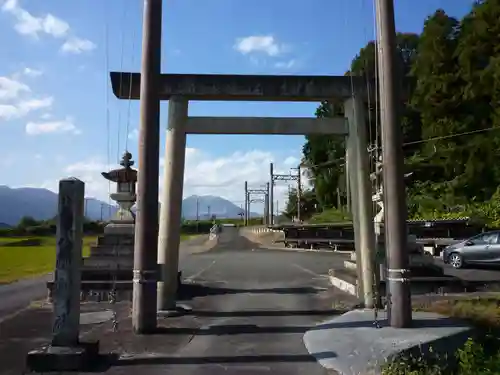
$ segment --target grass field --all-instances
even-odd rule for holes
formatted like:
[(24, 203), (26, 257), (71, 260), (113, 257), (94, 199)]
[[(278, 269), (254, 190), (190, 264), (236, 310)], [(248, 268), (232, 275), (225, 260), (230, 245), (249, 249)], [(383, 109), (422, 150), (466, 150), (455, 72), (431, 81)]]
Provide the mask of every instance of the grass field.
[[(53, 271), (55, 265), (56, 247), (56, 241), (55, 237), (23, 237), (21, 238), (0, 238), (0, 284), (8, 283), (25, 278), (45, 274)], [(90, 246), (96, 242), (96, 236), (86, 236), (83, 241), (83, 256), (87, 257), (90, 251)], [(183, 235), (181, 239), (184, 240), (193, 236)]]

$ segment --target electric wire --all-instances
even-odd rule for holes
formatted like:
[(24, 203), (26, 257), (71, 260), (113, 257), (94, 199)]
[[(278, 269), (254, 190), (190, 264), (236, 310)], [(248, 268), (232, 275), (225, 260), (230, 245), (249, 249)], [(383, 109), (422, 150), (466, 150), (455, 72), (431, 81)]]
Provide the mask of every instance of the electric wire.
[[(123, 4), (123, 10), (121, 22), (122, 29), (120, 41), (121, 48), (120, 57), (120, 65), (119, 88), (119, 94), (122, 98), (123, 90), (123, 81), (124, 75), (123, 73), (124, 57), (125, 33), (122, 31), (128, 28), (124, 27), (127, 13), (127, 6)], [(116, 149), (117, 157), (117, 161), (120, 162), (120, 140), (122, 120), (122, 112), (120, 104), (119, 106), (118, 115), (118, 119), (117, 134), (118, 132), (117, 141), (117, 151)]]

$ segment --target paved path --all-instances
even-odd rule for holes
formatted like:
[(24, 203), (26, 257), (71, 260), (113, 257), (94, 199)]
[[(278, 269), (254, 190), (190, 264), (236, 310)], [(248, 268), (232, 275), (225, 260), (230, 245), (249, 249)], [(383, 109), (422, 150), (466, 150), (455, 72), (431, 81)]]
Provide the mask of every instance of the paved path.
[(194, 307), (191, 316), (163, 321), (163, 341), (155, 336), (155, 343), (149, 343), (147, 349), (136, 341), (125, 341), (122, 345), (122, 358), (107, 373), (120, 374), (126, 371), (182, 375), (213, 374), (304, 374), (328, 374), (307, 351), (303, 343), (303, 335), (311, 326), (336, 314), (341, 302), (353, 302), (328, 285), (327, 273), (333, 262), (342, 262), (342, 258), (335, 254), (313, 253), (292, 253), (280, 251), (253, 250), (254, 244), (243, 238), (234, 238), (229, 232), (221, 236), (218, 249), (184, 258), (181, 266), (185, 278), (194, 284), (184, 286), (181, 294), (184, 302)]
[[(92, 331), (87, 337), (100, 338), (103, 352), (115, 351), (121, 355), (113, 366), (102, 371), (108, 374), (174, 374), (179, 375), (214, 374), (305, 374), (309, 375), (328, 374), (307, 351), (303, 343), (303, 335), (312, 326), (337, 314), (336, 308), (344, 307), (354, 301), (347, 296), (330, 287), (326, 276), (333, 263), (342, 263), (342, 258), (336, 254), (253, 250), (256, 245), (241, 237), (236, 237), (230, 232), (221, 237), (217, 249), (184, 257), (180, 263), (185, 277), (193, 284), (184, 285), (180, 294), (184, 303), (191, 305), (193, 312), (186, 316), (161, 320), (159, 333), (151, 336), (136, 336), (130, 334), (129, 306), (123, 305), (119, 308), (120, 322), (118, 334), (111, 331), (109, 322)], [(7, 336), (3, 337), (2, 325), (0, 325), (0, 337), (5, 344), (0, 352), (0, 364), (8, 349), (11, 371), (20, 364), (27, 346), (40, 342), (42, 334), (35, 334), (36, 340), (27, 341), (25, 333), (16, 333), (13, 320)], [(19, 316), (17, 320), (20, 326), (25, 318)], [(50, 321), (40, 315), (37, 325), (43, 320)], [(327, 359), (329, 353), (319, 353)], [(0, 374), (11, 374), (6, 370)]]
[(32, 301), (43, 299), (47, 296), (46, 282), (50, 280), (51, 276), (49, 274), (44, 276), (36, 277), (23, 280), (4, 285), (0, 285), (0, 321), (1, 321), (12, 314), (27, 307)]

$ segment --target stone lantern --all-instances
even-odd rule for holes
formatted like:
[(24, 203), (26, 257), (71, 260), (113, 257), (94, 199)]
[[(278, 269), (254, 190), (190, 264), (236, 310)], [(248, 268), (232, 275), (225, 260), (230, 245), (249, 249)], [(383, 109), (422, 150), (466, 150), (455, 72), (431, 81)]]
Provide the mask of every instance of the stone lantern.
[(137, 170), (130, 168), (134, 164), (131, 153), (127, 152), (124, 153), (120, 164), (123, 168), (113, 170), (109, 172), (101, 172), (102, 176), (108, 180), (116, 183), (116, 192), (109, 195), (118, 205), (118, 210), (114, 217), (111, 219), (111, 223), (106, 226), (105, 233), (133, 233), (135, 221), (135, 214), (131, 211), (136, 201)]

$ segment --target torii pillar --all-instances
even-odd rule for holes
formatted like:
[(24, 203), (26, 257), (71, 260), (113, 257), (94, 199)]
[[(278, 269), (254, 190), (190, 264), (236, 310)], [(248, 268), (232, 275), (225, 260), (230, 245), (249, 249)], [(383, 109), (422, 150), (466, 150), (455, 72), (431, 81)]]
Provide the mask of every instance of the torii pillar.
[[(333, 134), (344, 136), (349, 133), (348, 127), (364, 125), (361, 107), (363, 100), (367, 95), (366, 82), (362, 77), (326, 76), (219, 75), (211, 74), (162, 74), (158, 76), (143, 68), (143, 74), (128, 72), (111, 72), (110, 76), (114, 94), (120, 99), (141, 99), (141, 103), (154, 100), (153, 104), (142, 104), (139, 155), (138, 217), (136, 229), (135, 259), (147, 259), (147, 263), (135, 263), (137, 277), (134, 281), (134, 289), (147, 291), (147, 312), (134, 311), (134, 329), (138, 323), (151, 328), (156, 320), (156, 280), (160, 281), (159, 296), (159, 310), (170, 310), (174, 308), (179, 244), (184, 161), (185, 134), (279, 134), (284, 135)], [(345, 102), (348, 108), (347, 118), (320, 118), (230, 117), (187, 117), (188, 100), (225, 101), (297, 101), (320, 102), (326, 98)], [(169, 100), (169, 118), (165, 166), (165, 185), (160, 246), (158, 246), (158, 209), (159, 111), (158, 100)], [(369, 206), (363, 197), (365, 217), (359, 222), (365, 229), (357, 231), (367, 237), (364, 241), (358, 241), (357, 246), (368, 251), (372, 244), (371, 237), (365, 235), (374, 229), (366, 213)], [(352, 155), (359, 159), (365, 159), (366, 151), (357, 132), (351, 132), (357, 140)], [(154, 278), (144, 278), (146, 271), (152, 271), (158, 258), (162, 269), (160, 277), (153, 272)], [(144, 308), (146, 298), (134, 298), (134, 307)], [(362, 183), (369, 177), (359, 177), (351, 179), (354, 185)], [(351, 163), (350, 168), (362, 174), (369, 171), (364, 168), (359, 168)], [(156, 80), (154, 89), (145, 90), (145, 81), (150, 82)], [(362, 196), (369, 197), (364, 189)], [(148, 114), (143, 113), (147, 108)]]
[(157, 298), (157, 308), (159, 313), (163, 315), (173, 315), (177, 314), (176, 303), (176, 297), (178, 286), (178, 270), (181, 220), (182, 214), (182, 200), (185, 159), (186, 137), (185, 127), (188, 117), (188, 100), (184, 97), (176, 96), (170, 98), (165, 146), (163, 186), (160, 221), (158, 239), (158, 262), (161, 276), (158, 281)]

